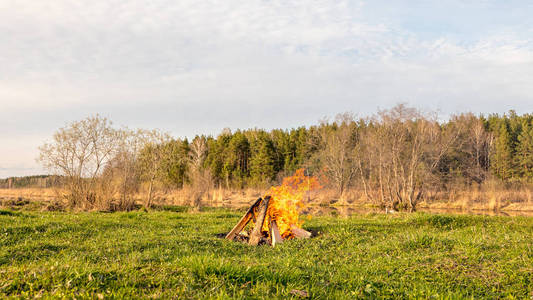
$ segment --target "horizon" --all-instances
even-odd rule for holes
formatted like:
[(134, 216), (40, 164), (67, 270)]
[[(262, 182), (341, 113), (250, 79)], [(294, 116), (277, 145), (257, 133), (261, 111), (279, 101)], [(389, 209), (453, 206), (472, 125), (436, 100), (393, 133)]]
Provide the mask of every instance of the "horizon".
[(52, 0), (45, 3), (29, 1), (0, 1), (0, 40), (5, 47), (0, 48), (0, 62), (4, 70), (0, 75), (0, 142), (0, 178), (46, 174), (37, 161), (38, 149), (59, 127), (99, 112), (119, 126), (134, 128), (159, 128), (175, 137), (190, 137), (198, 134), (215, 135), (225, 128), (233, 130), (249, 128), (284, 129), (315, 125), (322, 118), (349, 111), (362, 118), (401, 103), (428, 111), (436, 111), (445, 119), (456, 113), (503, 114), (511, 110), (523, 115), (533, 111), (533, 3), (515, 0), (504, 3), (493, 0), (476, 3), (454, 0), (443, 3), (436, 1), (315, 1), (264, 1), (256, 0), (215, 3), (189, 0), (176, 3), (167, 0), (122, 2), (114, 0), (77, 4), (64, 0)]
[[(276, 127), (270, 128), (259, 127), (239, 128), (220, 128), (218, 132), (210, 133), (199, 133), (188, 136), (175, 137), (171, 135), (172, 139), (185, 140), (191, 140), (195, 137), (204, 135), (207, 137), (211, 137), (215, 138), (221, 134), (224, 130), (229, 129), (231, 133), (235, 133), (237, 131), (262, 130), (269, 132), (273, 130), (283, 130), (288, 131), (303, 127), (308, 129), (313, 126), (318, 126), (322, 120), (332, 122), (335, 116), (343, 113), (339, 113), (334, 116), (326, 116), (318, 120), (313, 124), (306, 124), (285, 128)], [(476, 114), (472, 112), (458, 112), (449, 115), (444, 118), (438, 117), (436, 121), (442, 124), (449, 121), (451, 117), (462, 114), (472, 114), (478, 117), (487, 118), (491, 115), (506, 116), (510, 113), (517, 111), (511, 109), (511, 110), (502, 113), (498, 113)], [(10, 175), (2, 177), (0, 176), (0, 180), (5, 180), (11, 178), (36, 177), (41, 176), (63, 176), (51, 173), (50, 173), (43, 169), (43, 173), (38, 173), (18, 175)], [(383, 109), (382, 107), (371, 115), (363, 116), (354, 115), (355, 121), (357, 121), (373, 117), (378, 111)], [(129, 128), (132, 129), (146, 129), (150, 130), (155, 129), (165, 133), (167, 132), (158, 128)], [(113, 127), (124, 128), (124, 126), (119, 124), (115, 124), (112, 119), (107, 119), (112, 122)], [(60, 127), (65, 127), (72, 122), (80, 120), (73, 120), (64, 124)], [(53, 135), (42, 141), (40, 145), (49, 140)], [(429, 111), (423, 111), (423, 113), (436, 113)], [(0, 175), (3, 169), (0, 168)], [(405, 103), (397, 103), (400, 104), (407, 104)], [(52, 134), (56, 132), (58, 128)]]

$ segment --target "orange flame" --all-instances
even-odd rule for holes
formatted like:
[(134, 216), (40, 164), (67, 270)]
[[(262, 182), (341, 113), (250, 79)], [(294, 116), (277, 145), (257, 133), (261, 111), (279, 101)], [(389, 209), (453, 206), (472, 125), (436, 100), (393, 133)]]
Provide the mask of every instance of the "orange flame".
[[(306, 176), (303, 169), (298, 169), (293, 176), (284, 178), (281, 186), (271, 187), (265, 196), (271, 196), (269, 203), (267, 214), (267, 220), (275, 220), (277, 224), (281, 234), (284, 239), (289, 239), (294, 237), (291, 230), (292, 225), (299, 227), (304, 223), (299, 218), (300, 211), (304, 206), (304, 199), (308, 192), (317, 189), (321, 188), (318, 178), (311, 176)], [(262, 230), (268, 231), (269, 222), (265, 222)]]

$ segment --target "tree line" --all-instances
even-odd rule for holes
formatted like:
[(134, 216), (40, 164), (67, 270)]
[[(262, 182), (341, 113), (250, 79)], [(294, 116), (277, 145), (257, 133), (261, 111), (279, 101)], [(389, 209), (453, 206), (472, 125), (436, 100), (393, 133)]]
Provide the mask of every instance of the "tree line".
[(4, 189), (33, 187), (40, 188), (47, 188), (59, 186), (61, 183), (61, 176), (39, 175), (35, 175), (33, 176), (9, 177), (8, 178), (0, 179), (0, 188)]
[(334, 189), (341, 200), (349, 189), (358, 189), (369, 202), (396, 208), (414, 209), (419, 202), (435, 189), (445, 190), (459, 185), (466, 186), (481, 184), (487, 180), (498, 180), (504, 183), (530, 183), (533, 178), (533, 114), (519, 115), (512, 111), (503, 115), (493, 114), (486, 116), (467, 113), (455, 115), (444, 121), (439, 121), (436, 115), (401, 104), (390, 109), (382, 110), (370, 117), (356, 118), (350, 113), (339, 114), (332, 120), (323, 120), (314, 126), (272, 130), (254, 129), (232, 131), (226, 128), (216, 136), (198, 135), (192, 139), (176, 138), (156, 130), (115, 129), (109, 120), (96, 116), (72, 123), (56, 132), (52, 141), (40, 147), (40, 160), (44, 166), (65, 177), (69, 203), (73, 206), (87, 208), (114, 205), (118, 209), (130, 209), (134, 203), (133, 196), (143, 184), (146, 188), (145, 206), (152, 206), (153, 189), (160, 186), (179, 189), (186, 186), (192, 188), (191, 205), (198, 206), (203, 195), (213, 188), (240, 189), (251, 187), (266, 188), (302, 167), (310, 174), (320, 176), (327, 187)]

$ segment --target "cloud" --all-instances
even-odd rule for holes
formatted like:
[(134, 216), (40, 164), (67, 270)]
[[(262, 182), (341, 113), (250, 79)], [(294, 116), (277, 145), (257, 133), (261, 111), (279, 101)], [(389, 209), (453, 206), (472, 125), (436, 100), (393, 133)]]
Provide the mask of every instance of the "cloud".
[[(215, 134), (223, 128), (276, 127), (283, 128), (311, 124), (322, 117), (346, 111), (367, 115), (401, 101), (448, 114), (460, 111), (501, 112), (512, 108), (524, 113), (533, 109), (533, 53), (532, 24), (528, 15), (533, 12), (532, 5), (519, 2), (483, 1), (479, 2), (456, 0), (444, 2), (430, 1), (305, 1), (301, 0), (271, 1), (254, 0), (230, 1), (109, 0), (88, 2), (64, 0), (44, 1), (0, 1), (0, 45), (8, 45), (0, 48), (0, 128), (9, 128), (0, 133), (1, 144), (11, 144), (11, 148), (0, 157), (7, 157), (14, 173), (17, 165), (31, 161), (29, 167), (35, 167), (36, 146), (67, 122), (97, 113), (110, 117), (117, 123), (132, 127), (161, 128), (179, 136), (190, 136), (199, 133)], [(4, 167), (8, 160), (2, 158), (0, 166)], [(17, 149), (30, 149), (19, 154)]]

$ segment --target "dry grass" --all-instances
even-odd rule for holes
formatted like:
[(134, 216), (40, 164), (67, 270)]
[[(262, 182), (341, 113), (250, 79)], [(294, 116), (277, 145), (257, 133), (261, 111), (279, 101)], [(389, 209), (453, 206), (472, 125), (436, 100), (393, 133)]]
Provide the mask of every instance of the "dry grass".
[[(239, 207), (249, 205), (249, 203), (263, 195), (265, 191), (257, 189), (229, 190), (224, 189), (217, 188), (208, 190), (204, 193), (201, 199), (201, 206), (218, 207)], [(186, 206), (191, 204), (190, 198), (197, 192), (192, 188), (190, 187), (185, 187), (181, 189), (158, 189), (154, 195), (154, 203), (157, 205), (173, 205)], [(142, 189), (135, 197), (141, 199), (144, 197), (144, 192)]]
[(49, 201), (57, 199), (57, 190), (52, 188), (24, 188), (22, 189), (0, 189), (0, 199), (17, 199), (19, 198), (36, 200), (43, 201)]
[(0, 208), (17, 208), (24, 207), (32, 209), (51, 211), (52, 210), (63, 210), (64, 206), (61, 202), (61, 195), (64, 191), (53, 188), (25, 188), (23, 189), (0, 189)]
[[(446, 191), (428, 193), (427, 198), (419, 204), (419, 208), (442, 209), (507, 211), (533, 211), (533, 187), (526, 185), (506, 187), (493, 183), (488, 183), (477, 187), (465, 188), (456, 188)], [(241, 190), (229, 190), (221, 188), (213, 188), (202, 195), (201, 206), (216, 207), (229, 207), (238, 208), (247, 206), (256, 199), (264, 195), (267, 190), (250, 188)], [(353, 189), (347, 191), (340, 197), (336, 191), (329, 189), (323, 189), (319, 191), (311, 192), (306, 200), (309, 205), (316, 206), (366, 206), (375, 204), (365, 198), (363, 191)], [(49, 203), (56, 203), (61, 200), (60, 191), (50, 188), (28, 188), (24, 189), (0, 189), (0, 200), (9, 200), (26, 199)], [(188, 206), (192, 195), (195, 191), (190, 186), (182, 189), (166, 189), (158, 186), (154, 193), (154, 205), (171, 205)], [(145, 186), (141, 188), (133, 197), (139, 205), (147, 195)]]
[(450, 208), (468, 210), (533, 210), (533, 187), (528, 185), (524, 185), (508, 187), (492, 182), (488, 182), (479, 186), (468, 188), (457, 188), (450, 192), (443, 192), (437, 193), (430, 199), (423, 205), (431, 208)]

